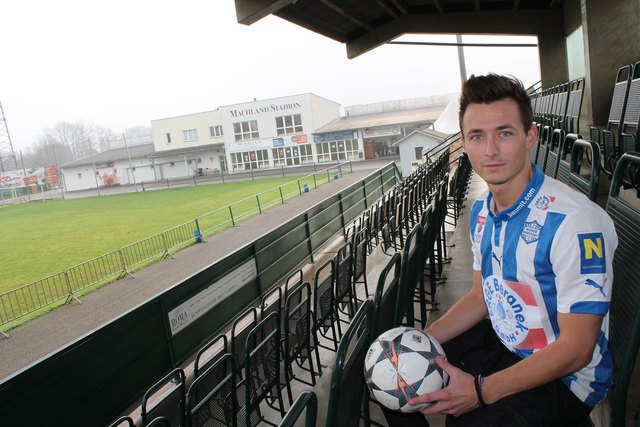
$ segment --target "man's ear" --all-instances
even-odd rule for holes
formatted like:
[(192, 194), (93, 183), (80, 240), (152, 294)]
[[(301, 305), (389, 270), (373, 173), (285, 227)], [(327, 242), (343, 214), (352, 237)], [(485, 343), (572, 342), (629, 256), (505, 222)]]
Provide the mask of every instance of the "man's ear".
[(466, 152), (466, 145), (464, 136), (461, 132), (461, 136), (460, 140), (463, 153), (464, 152)]
[(538, 128), (536, 124), (534, 123), (533, 122), (527, 134), (527, 149), (530, 149), (534, 147), (537, 142), (538, 136)]

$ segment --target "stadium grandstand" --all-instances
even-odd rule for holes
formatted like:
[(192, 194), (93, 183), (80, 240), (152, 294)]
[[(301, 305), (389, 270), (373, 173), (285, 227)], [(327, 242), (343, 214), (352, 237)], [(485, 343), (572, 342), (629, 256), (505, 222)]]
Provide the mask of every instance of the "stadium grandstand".
[[(426, 326), (447, 310), (471, 285), (472, 267), (468, 220), (471, 201), (487, 187), (474, 173), (460, 148), (459, 135), (452, 135), (430, 152), (430, 161), (404, 178), (391, 162), (246, 244), (112, 320), (0, 381), (0, 424), (10, 426), (239, 426), (260, 424), (322, 426), (386, 425), (378, 404), (367, 398), (362, 377), (363, 353), (377, 333), (400, 324)], [(408, 33), (537, 35), (542, 82), (530, 90), (539, 139), (529, 158), (545, 173), (571, 185), (602, 206), (613, 219), (620, 242), (613, 261), (614, 278), (609, 335), (614, 359), (614, 385), (604, 403), (598, 406), (584, 425), (640, 426), (640, 376), (637, 365), (640, 331), (640, 208), (640, 24), (640, 2), (624, 0), (235, 0), (238, 22), (249, 25), (271, 14), (345, 44), (350, 59)], [(444, 425), (444, 416), (429, 417), (430, 426)]]

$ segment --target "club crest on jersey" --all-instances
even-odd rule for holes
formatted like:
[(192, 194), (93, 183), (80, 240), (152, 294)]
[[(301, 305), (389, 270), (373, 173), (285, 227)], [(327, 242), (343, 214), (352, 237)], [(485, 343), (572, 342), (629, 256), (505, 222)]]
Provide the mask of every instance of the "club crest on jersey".
[(550, 204), (554, 202), (555, 198), (556, 197), (552, 196), (541, 195), (536, 199), (535, 203), (535, 207), (541, 210), (546, 210), (549, 208)]
[(521, 238), (528, 244), (532, 243), (538, 240), (539, 238), (542, 227), (536, 220), (529, 222), (525, 222), (523, 229), (521, 233)]
[(597, 274), (606, 273), (605, 248), (604, 239), (602, 233), (586, 233), (577, 235), (580, 249), (580, 274)]

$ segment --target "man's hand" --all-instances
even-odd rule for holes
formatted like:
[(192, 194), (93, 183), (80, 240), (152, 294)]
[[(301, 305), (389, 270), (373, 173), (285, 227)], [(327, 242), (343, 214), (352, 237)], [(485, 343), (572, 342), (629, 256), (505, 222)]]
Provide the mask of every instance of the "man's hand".
[(448, 363), (443, 356), (437, 356), (435, 360), (437, 365), (445, 371), (449, 376), (449, 382), (448, 386), (441, 390), (432, 393), (428, 393), (413, 399), (409, 403), (412, 405), (431, 402), (436, 402), (435, 404), (421, 411), (425, 415), (431, 415), (440, 413), (458, 416), (470, 411), (478, 407), (478, 400), (474, 383), (474, 377)]

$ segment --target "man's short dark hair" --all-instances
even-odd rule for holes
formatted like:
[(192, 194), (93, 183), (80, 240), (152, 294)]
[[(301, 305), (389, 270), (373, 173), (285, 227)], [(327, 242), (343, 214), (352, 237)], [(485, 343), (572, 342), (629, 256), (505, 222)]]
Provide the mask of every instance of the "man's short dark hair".
[(518, 104), (521, 117), (525, 132), (529, 130), (533, 121), (533, 116), (530, 98), (524, 88), (523, 84), (517, 78), (510, 76), (505, 76), (492, 73), (482, 76), (472, 76), (465, 81), (462, 87), (462, 93), (460, 99), (459, 121), (461, 132), (463, 117), (469, 104), (476, 103), (489, 104), (507, 98), (511, 98)]

